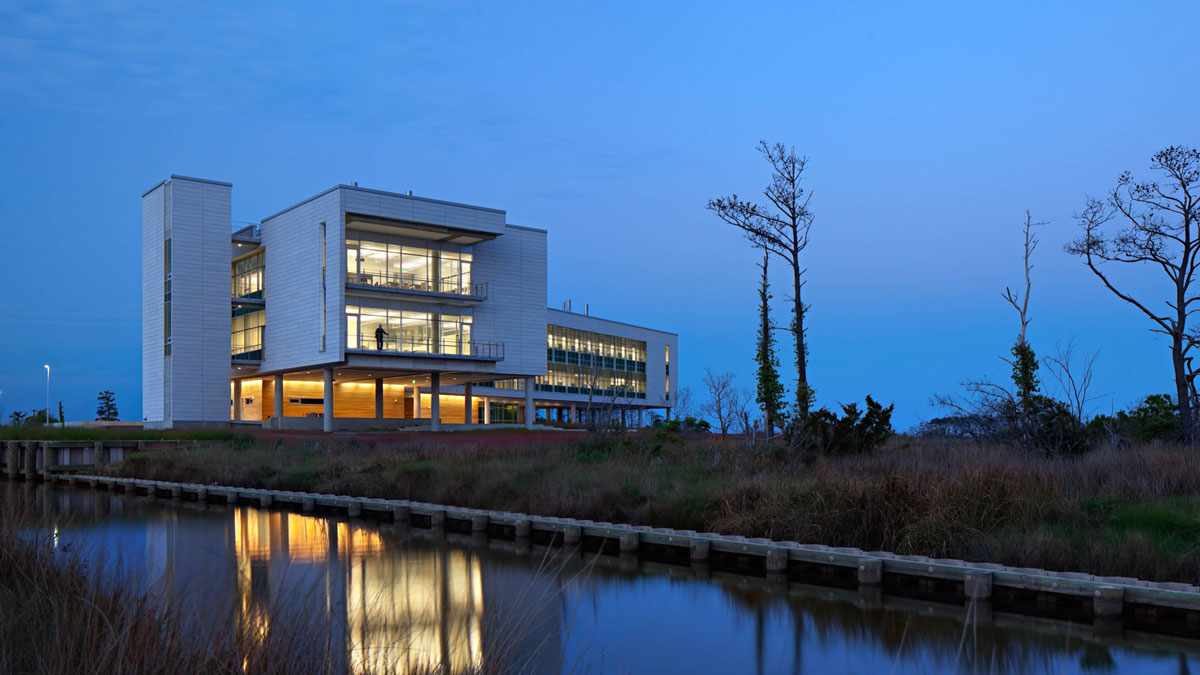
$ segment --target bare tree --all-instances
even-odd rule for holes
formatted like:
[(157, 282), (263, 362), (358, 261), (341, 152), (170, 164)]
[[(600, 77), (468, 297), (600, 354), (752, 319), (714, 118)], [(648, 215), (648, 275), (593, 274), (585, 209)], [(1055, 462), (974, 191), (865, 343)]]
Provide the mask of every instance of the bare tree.
[(673, 409), (676, 419), (682, 419), (690, 416), (694, 416), (694, 395), (692, 391), (689, 387), (684, 386), (678, 389), (675, 394), (675, 403)]
[(735, 375), (731, 372), (716, 374), (710, 368), (706, 368), (702, 381), (708, 392), (709, 400), (701, 406), (701, 413), (710, 416), (716, 421), (721, 434), (726, 435), (736, 419), (738, 391), (734, 383)]
[(801, 418), (806, 416), (813, 398), (807, 379), (807, 353), (805, 317), (808, 308), (802, 301), (803, 276), (806, 270), (801, 262), (801, 254), (807, 246), (813, 217), (808, 207), (812, 195), (800, 186), (808, 158), (796, 156), (794, 149), (779, 143), (770, 145), (761, 140), (757, 148), (772, 168), (771, 183), (762, 191), (770, 207), (739, 199), (736, 194), (708, 201), (707, 207), (725, 222), (738, 228), (755, 244), (782, 258), (791, 268), (793, 280), (792, 288), (793, 318), (791, 328), (795, 345), (796, 383), (796, 409)]
[(758, 425), (758, 420), (752, 414), (755, 408), (756, 396), (753, 390), (742, 387), (736, 387), (730, 400), (730, 408), (733, 421), (732, 426), (737, 429), (739, 433), (749, 436), (753, 433)]
[(587, 390), (587, 401), (583, 408), (584, 418), (583, 427), (594, 437), (604, 436), (620, 428), (620, 413), (625, 409), (621, 405), (621, 400), (630, 398), (630, 393), (627, 383), (614, 381), (603, 373), (597, 357), (591, 356), (588, 363), (581, 368), (581, 375)]
[(1060, 345), (1055, 355), (1043, 359), (1046, 369), (1057, 383), (1068, 407), (1078, 423), (1082, 425), (1090, 413), (1089, 404), (1092, 399), (1090, 392), (1092, 384), (1094, 365), (1099, 352), (1093, 352), (1076, 358), (1074, 341), (1070, 340), (1064, 345)]
[[(1109, 291), (1147, 316), (1155, 326), (1152, 331), (1169, 337), (1181, 436), (1191, 442), (1195, 433), (1194, 380), (1200, 372), (1191, 367), (1191, 350), (1200, 343), (1197, 333), (1188, 327), (1188, 319), (1197, 309), (1191, 306), (1200, 299), (1191, 289), (1200, 265), (1200, 151), (1186, 146), (1170, 146), (1152, 155), (1150, 168), (1164, 176), (1165, 183), (1135, 181), (1129, 171), (1122, 173), (1115, 187), (1103, 199), (1087, 198), (1083, 211), (1077, 217), (1084, 236), (1066, 245), (1066, 251), (1083, 258), (1086, 265)], [(1118, 284), (1109, 274), (1111, 264), (1142, 264), (1161, 270), (1170, 282), (1171, 293), (1165, 300), (1166, 310), (1151, 309), (1159, 303), (1135, 296), (1130, 284)], [(1106, 226), (1114, 220), (1117, 224), (1115, 232), (1106, 232)]]
[(1020, 330), (1018, 338), (1018, 344), (1027, 344), (1026, 334), (1028, 326), (1031, 320), (1028, 313), (1029, 301), (1031, 293), (1031, 274), (1033, 267), (1031, 260), (1032, 255), (1038, 245), (1039, 241), (1033, 231), (1034, 227), (1048, 224), (1044, 222), (1032, 223), (1030, 213), (1027, 209), (1023, 231), (1024, 235), (1024, 295), (1013, 292), (1010, 287), (1006, 287), (1002, 297), (1018, 311), (1020, 322)]

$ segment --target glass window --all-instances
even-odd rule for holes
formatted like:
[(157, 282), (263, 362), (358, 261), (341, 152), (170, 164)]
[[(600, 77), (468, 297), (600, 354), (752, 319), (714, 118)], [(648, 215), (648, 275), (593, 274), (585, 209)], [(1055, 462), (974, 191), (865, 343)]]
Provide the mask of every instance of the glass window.
[(359, 332), (359, 315), (357, 307), (346, 307), (346, 346), (347, 350), (357, 350), (362, 343), (362, 336)]
[(401, 350), (413, 352), (429, 352), (432, 333), (432, 315), (428, 313), (406, 311), (402, 313), (402, 341)]
[(240, 298), (262, 298), (263, 282), (263, 270), (265, 258), (264, 252), (260, 252), (234, 262), (232, 266), (232, 296)]
[(360, 283), (358, 276), (360, 255), (358, 241), (348, 241), (346, 249), (347, 267), (347, 279), (348, 283)]
[(231, 353), (235, 359), (258, 360), (262, 359), (263, 335), (265, 323), (265, 311), (261, 309), (253, 309), (239, 308), (233, 310), (231, 320)]
[(543, 385), (558, 390), (565, 387), (568, 393), (575, 393), (638, 398), (645, 398), (645, 341), (549, 325), (547, 329), (547, 377), (541, 381)]
[(419, 291), (469, 295), (471, 290), (472, 254), (455, 250), (445, 250), (372, 241), (351, 230), (346, 239), (347, 273), (348, 282), (352, 283)]
[(380, 284), (386, 279), (387, 271), (387, 245), (382, 243), (362, 241), (360, 245), (359, 263), (360, 267), (360, 283), (369, 284)]
[(395, 335), (384, 335), (378, 332), (381, 327), (386, 333), (387, 329), (386, 323), (387, 317), (386, 310), (370, 308), (361, 308), (359, 322), (361, 329), (362, 343), (368, 348), (386, 348), (388, 338), (395, 339)]
[(430, 285), (431, 252), (425, 249), (405, 246), (402, 250), (402, 258), (399, 269), (402, 273), (404, 287), (414, 290), (427, 291), (433, 290)]

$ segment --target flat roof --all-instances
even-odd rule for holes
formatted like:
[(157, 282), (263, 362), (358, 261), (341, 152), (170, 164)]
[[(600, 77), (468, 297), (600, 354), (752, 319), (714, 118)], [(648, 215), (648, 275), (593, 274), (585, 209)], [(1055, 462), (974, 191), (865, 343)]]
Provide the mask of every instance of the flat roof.
[(359, 191), (387, 196), (398, 197), (426, 202), (460, 207), (497, 213), (506, 214), (504, 210), (451, 201), (430, 198), (407, 194), (350, 185), (338, 184), (276, 212), (262, 219), (261, 223), (269, 220), (308, 202), (321, 197), (335, 190), (342, 189)]
[(565, 314), (570, 316), (596, 320), (602, 322), (615, 324), (671, 335), (678, 337), (678, 333), (620, 321), (613, 320), (589, 314), (584, 314), (548, 307), (547, 311)]
[(505, 226), (507, 228), (511, 228), (548, 234), (548, 231), (544, 229), (517, 225), (506, 223)]
[(150, 188), (143, 192), (141, 196), (144, 197), (148, 194), (171, 180), (178, 179), (211, 184), (228, 187), (232, 187), (232, 183), (228, 182), (193, 177), (176, 174), (170, 174), (168, 179), (161, 180)]

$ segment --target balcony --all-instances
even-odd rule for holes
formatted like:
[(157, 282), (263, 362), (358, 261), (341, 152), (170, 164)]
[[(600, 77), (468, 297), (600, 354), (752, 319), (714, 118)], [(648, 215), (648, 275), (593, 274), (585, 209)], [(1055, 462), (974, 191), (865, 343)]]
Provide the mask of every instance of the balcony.
[(487, 282), (471, 284), (457, 275), (439, 279), (431, 279), (411, 274), (363, 273), (349, 272), (347, 279), (348, 285), (377, 289), (417, 293), (438, 296), (479, 300), (486, 299), (488, 291)]
[(504, 342), (478, 342), (455, 340), (432, 340), (397, 338), (386, 337), (377, 342), (372, 336), (350, 334), (348, 351), (363, 353), (381, 353), (410, 356), (447, 357), (499, 361), (504, 359)]

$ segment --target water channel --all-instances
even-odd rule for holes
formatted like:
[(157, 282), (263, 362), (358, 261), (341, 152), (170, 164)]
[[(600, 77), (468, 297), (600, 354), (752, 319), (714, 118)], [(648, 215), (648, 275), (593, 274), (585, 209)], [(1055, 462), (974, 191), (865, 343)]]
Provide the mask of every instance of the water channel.
[(851, 590), (806, 585), (495, 540), (404, 526), (236, 506), (197, 505), (97, 491), (4, 481), (3, 499), (31, 506), (45, 517), (44, 536), (56, 547), (115, 571), (132, 589), (181, 604), (202, 621), (230, 621), (261, 634), (300, 624), (316, 629), (334, 672), (425, 672), (436, 664), (456, 673), (500, 658), (525, 672), (652, 673), (1200, 673), (1200, 641), (1142, 635), (1098, 635), (1088, 626), (989, 612), (983, 620), (968, 621), (963, 608), (919, 600), (872, 596)]

